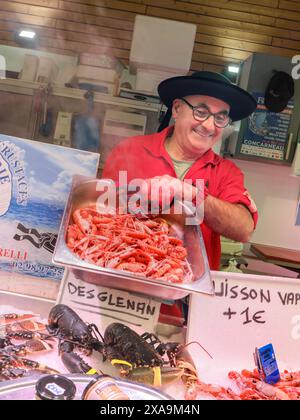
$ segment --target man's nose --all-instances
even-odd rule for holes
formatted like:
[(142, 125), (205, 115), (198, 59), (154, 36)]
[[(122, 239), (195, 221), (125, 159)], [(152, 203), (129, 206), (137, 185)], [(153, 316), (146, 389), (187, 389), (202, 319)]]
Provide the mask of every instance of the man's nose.
[(214, 117), (215, 116), (211, 115), (202, 123), (202, 125), (207, 131), (211, 133), (215, 131)]

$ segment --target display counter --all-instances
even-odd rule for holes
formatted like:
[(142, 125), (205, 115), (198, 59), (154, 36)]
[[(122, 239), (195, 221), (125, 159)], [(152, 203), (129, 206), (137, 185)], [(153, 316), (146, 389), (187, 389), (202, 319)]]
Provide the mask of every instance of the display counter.
[(264, 245), (258, 244), (252, 244), (250, 249), (257, 257), (266, 262), (275, 264), (281, 267), (287, 268), (300, 274), (300, 250), (295, 250), (284, 248)]
[(11, 273), (3, 271), (0, 271), (0, 291), (9, 292), (15, 295), (23, 295), (30, 296), (43, 299), (48, 299), (54, 301), (56, 300), (59, 290), (60, 286), (60, 282), (53, 279), (38, 278), (27, 275), (24, 275), (16, 273)]
[[(212, 272), (212, 277), (215, 283), (216, 291), (215, 296), (195, 294), (190, 297), (189, 319), (186, 334), (186, 343), (194, 343), (187, 346), (196, 366), (198, 374), (198, 383), (203, 384), (191, 393), (187, 393), (187, 388), (180, 379), (169, 386), (165, 386), (161, 389), (175, 399), (182, 399), (186, 397), (198, 399), (230, 399), (228, 395), (218, 391), (213, 395), (209, 384), (219, 385), (220, 390), (229, 389), (234, 391), (236, 396), (240, 392), (236, 382), (228, 377), (229, 371), (239, 374), (243, 371), (252, 372), (255, 366), (253, 355), (256, 349), (272, 343), (280, 372), (285, 375), (292, 374), (298, 379), (300, 367), (299, 357), (300, 341), (300, 324), (299, 313), (300, 293), (297, 279), (216, 272)], [(1, 303), (12, 307), (21, 312), (29, 310), (45, 318), (54, 302), (46, 299), (36, 299), (31, 297), (2, 292), (0, 296)], [(66, 373), (65, 369), (60, 360), (54, 363), (53, 356), (45, 354), (38, 357), (46, 365), (52, 365), (60, 371)], [(117, 369), (106, 362), (99, 365), (102, 371), (111, 375), (116, 375)], [(161, 337), (163, 341), (173, 341), (173, 338), (178, 339), (179, 335), (169, 338)], [(99, 363), (99, 353), (95, 352), (92, 359)], [(290, 399), (296, 399), (294, 391)], [(206, 387), (204, 392), (203, 383)]]
[[(112, 213), (98, 211), (99, 181), (94, 178), (100, 156), (6, 137), (1, 142), (0, 156), (5, 165), (8, 180), (13, 188), (5, 190), (6, 203), (2, 208), (2, 243), (0, 249), (0, 381), (8, 386), (0, 397), (5, 399), (15, 380), (32, 380), (46, 374), (79, 374), (92, 375), (103, 373), (113, 376), (123, 375), (128, 380), (154, 386), (175, 399), (263, 399), (270, 397), (281, 399), (299, 399), (300, 390), (294, 381), (294, 391), (283, 395), (259, 392), (258, 387), (265, 386), (266, 373), (261, 366), (258, 373), (252, 354), (269, 344), (273, 345), (272, 362), (275, 367), (274, 353), (277, 357), (278, 367), (286, 383), (288, 375), (298, 380), (300, 327), (299, 310), (300, 297), (298, 281), (282, 277), (260, 276), (209, 271), (206, 252), (199, 223), (188, 225), (184, 219), (188, 213), (164, 215), (162, 210), (156, 220), (153, 215)], [(160, 306), (162, 302), (189, 297), (188, 325), (179, 331), (169, 324), (159, 325)], [(17, 166), (17, 161), (23, 172), (30, 170), (41, 182), (37, 185), (33, 176), (27, 180), (28, 202), (22, 202), (21, 182), (16, 185), (9, 169)], [(86, 161), (85, 181), (79, 180), (70, 190), (72, 177), (82, 165)], [(244, 395), (240, 385), (251, 389), (250, 394)], [(8, 149), (11, 157), (10, 168), (5, 159)], [(14, 160), (20, 155), (25, 158), (21, 162)]]
[[(44, 298), (31, 296), (24, 294), (10, 292), (8, 291), (0, 290), (0, 300), (1, 314), (3, 314), (5, 310), (4, 307), (6, 307), (19, 312), (32, 312), (38, 314), (38, 316), (46, 320), (51, 309), (55, 304), (55, 300), (48, 299)], [(1, 288), (3, 287), (1, 284)]]

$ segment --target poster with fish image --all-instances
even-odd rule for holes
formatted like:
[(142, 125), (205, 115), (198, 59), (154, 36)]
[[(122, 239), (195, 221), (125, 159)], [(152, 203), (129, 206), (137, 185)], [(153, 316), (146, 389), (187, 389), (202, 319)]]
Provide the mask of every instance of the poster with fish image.
[(100, 156), (99, 154), (56, 146), (18, 138), (0, 135), (0, 271), (24, 274), (36, 277), (57, 280), (61, 280), (64, 272), (63, 268), (55, 266), (52, 262), (52, 256), (56, 243), (58, 231), (74, 174), (96, 177)]

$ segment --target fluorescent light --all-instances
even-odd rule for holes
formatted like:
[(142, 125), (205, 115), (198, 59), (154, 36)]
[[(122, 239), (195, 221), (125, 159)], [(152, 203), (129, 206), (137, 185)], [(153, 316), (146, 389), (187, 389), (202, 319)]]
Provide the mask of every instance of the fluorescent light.
[(19, 33), (19, 37), (25, 38), (34, 39), (36, 35), (36, 33), (32, 31), (23, 30)]
[(239, 73), (240, 68), (238, 67), (240, 66), (233, 65), (229, 65), (228, 67), (228, 71), (231, 73)]

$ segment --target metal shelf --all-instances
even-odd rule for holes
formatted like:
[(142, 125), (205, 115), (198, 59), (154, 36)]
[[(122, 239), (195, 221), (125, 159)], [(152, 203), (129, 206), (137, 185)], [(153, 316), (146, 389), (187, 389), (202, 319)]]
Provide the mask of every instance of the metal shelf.
[[(153, 112), (157, 113), (160, 109), (160, 105), (142, 101), (118, 97), (103, 93), (95, 92), (94, 101), (97, 102), (109, 105), (120, 106)], [(0, 91), (4, 91), (14, 93), (32, 95), (38, 90), (47, 86), (48, 85), (35, 82), (29, 82), (17, 79), (7, 79), (0, 79)], [(52, 94), (56, 96), (84, 100), (85, 90), (52, 85)]]

